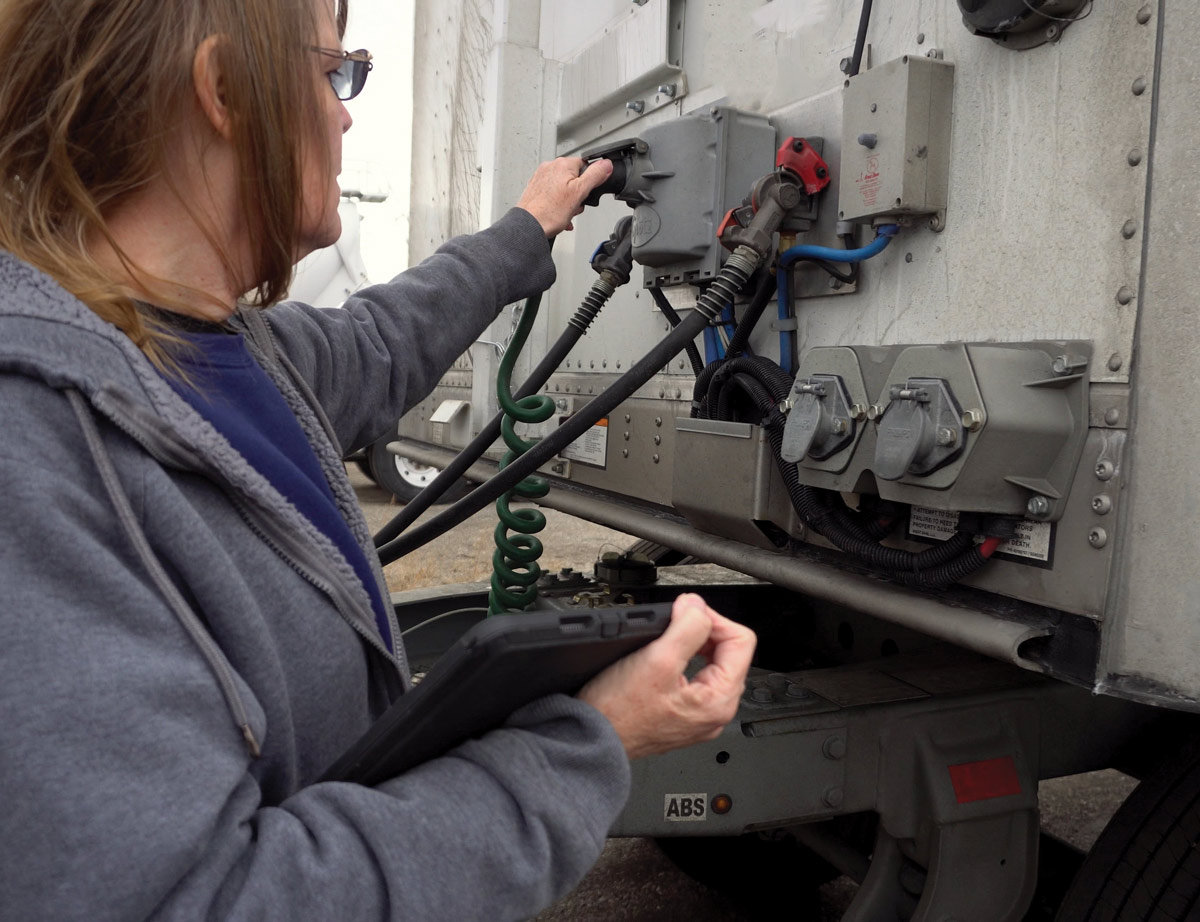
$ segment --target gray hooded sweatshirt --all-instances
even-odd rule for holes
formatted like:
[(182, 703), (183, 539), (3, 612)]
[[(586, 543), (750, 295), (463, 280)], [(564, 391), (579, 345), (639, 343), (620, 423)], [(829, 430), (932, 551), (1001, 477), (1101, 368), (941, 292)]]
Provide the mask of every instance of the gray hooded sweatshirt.
[[(520, 710), (505, 726), (375, 788), (314, 781), (408, 683), (407, 666), (382, 643), (364, 585), (332, 544), (175, 393), (128, 340), (44, 275), (7, 254), (0, 254), (0, 855), (0, 919), (7, 920), (419, 920), (519, 920), (566, 892), (593, 862), (627, 794), (630, 768), (610, 723), (578, 699), (554, 695)], [(389, 283), (362, 291), (338, 311), (289, 303), (237, 316), (258, 361), (275, 380), (313, 445), (343, 514), (371, 561), (371, 539), (338, 459), (375, 438), (421, 397), (503, 306), (545, 288), (555, 275), (542, 230), (528, 213), (515, 209), (488, 231), (450, 241), (426, 262)]]

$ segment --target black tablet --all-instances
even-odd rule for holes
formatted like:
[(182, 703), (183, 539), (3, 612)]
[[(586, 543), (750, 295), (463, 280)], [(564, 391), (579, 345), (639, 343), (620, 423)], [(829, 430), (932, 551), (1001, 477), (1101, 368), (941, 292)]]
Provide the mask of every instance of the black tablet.
[(670, 622), (670, 602), (630, 608), (577, 611), (542, 611), (489, 617), (469, 630), (441, 657), (421, 682), (397, 700), (371, 728), (324, 774), (322, 781), (348, 781), (374, 785), (397, 775), (499, 725), (517, 708), (553, 692), (575, 693), (600, 670), (659, 636)]

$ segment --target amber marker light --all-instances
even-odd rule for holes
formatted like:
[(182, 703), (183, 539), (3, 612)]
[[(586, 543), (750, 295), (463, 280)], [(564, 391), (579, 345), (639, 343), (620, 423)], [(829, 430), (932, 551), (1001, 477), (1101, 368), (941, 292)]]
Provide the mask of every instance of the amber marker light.
[(729, 813), (732, 808), (732, 800), (730, 796), (723, 794), (718, 794), (713, 797), (710, 804), (711, 811), (717, 814), (722, 815)]

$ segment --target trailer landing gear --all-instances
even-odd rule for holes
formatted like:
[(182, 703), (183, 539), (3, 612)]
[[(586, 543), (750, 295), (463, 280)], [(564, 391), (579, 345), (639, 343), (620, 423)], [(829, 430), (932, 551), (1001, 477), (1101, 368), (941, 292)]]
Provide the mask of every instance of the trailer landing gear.
[(844, 918), (848, 922), (1019, 922), (1026, 917), (1038, 883), (1040, 833), (1036, 790), (1040, 778), (1091, 770), (1109, 764), (1116, 749), (1146, 718), (1145, 708), (1091, 694), (957, 649), (941, 646), (866, 663), (752, 676), (739, 718), (714, 742), (634, 763), (633, 793), (614, 835), (719, 836), (800, 824), (869, 811), (880, 817), (874, 845), (857, 855), (830, 837), (795, 835), (809, 850), (862, 882)]

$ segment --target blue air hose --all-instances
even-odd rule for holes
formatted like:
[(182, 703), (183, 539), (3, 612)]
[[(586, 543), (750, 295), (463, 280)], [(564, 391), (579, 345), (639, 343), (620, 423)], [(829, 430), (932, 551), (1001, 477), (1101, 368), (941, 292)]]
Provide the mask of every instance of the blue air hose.
[[(782, 266), (777, 273), (777, 308), (779, 321), (790, 320), (792, 304), (790, 292), (789, 273)], [(793, 353), (794, 331), (781, 329), (779, 335), (780, 348), (779, 363), (781, 369), (790, 375), (793, 370), (791, 366)]]
[(853, 263), (860, 262), (875, 256), (884, 250), (899, 231), (899, 225), (882, 225), (877, 228), (877, 235), (871, 243), (861, 248), (846, 250), (829, 247), (801, 244), (784, 251), (780, 256), (780, 265), (785, 268), (798, 259), (819, 259), (836, 262)]
[[(877, 235), (872, 242), (863, 247), (855, 249), (845, 249), (803, 244), (792, 247), (780, 254), (777, 276), (777, 294), (778, 316), (782, 322), (790, 319), (792, 307), (790, 293), (788, 268), (797, 261), (803, 259), (817, 259), (835, 262), (858, 263), (877, 255), (885, 249), (900, 229), (899, 225), (882, 225), (877, 228)], [(794, 335), (792, 331), (780, 330), (780, 367), (790, 374)]]

